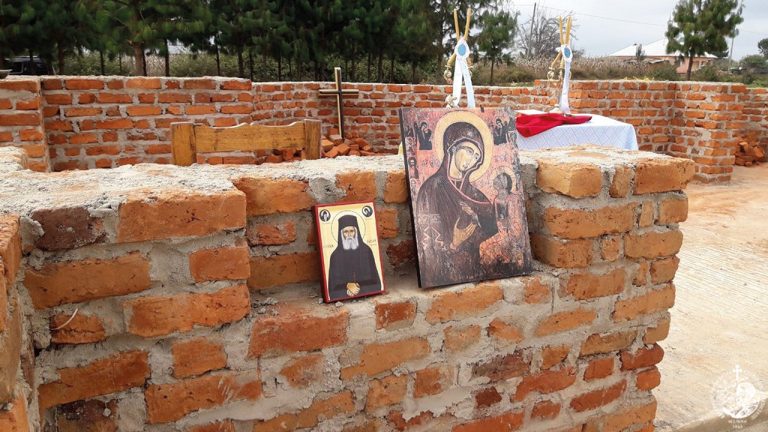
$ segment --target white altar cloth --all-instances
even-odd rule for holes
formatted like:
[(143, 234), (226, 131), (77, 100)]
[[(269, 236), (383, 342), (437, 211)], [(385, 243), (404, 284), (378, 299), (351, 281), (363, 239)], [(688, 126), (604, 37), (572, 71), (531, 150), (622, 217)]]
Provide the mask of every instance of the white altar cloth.
[[(586, 123), (575, 125), (561, 125), (538, 134), (527, 138), (517, 133), (517, 147), (522, 150), (533, 150), (554, 147), (563, 147), (575, 145), (591, 144), (630, 150), (638, 150), (638, 144), (635, 130), (632, 125), (599, 115), (589, 114), (593, 117)], [(543, 112), (531, 110), (518, 111), (524, 114), (534, 114)]]

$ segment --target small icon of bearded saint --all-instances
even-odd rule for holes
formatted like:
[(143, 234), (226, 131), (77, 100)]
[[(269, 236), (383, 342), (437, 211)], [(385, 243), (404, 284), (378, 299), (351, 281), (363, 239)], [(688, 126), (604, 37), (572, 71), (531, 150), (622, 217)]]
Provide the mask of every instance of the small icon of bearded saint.
[(329, 298), (332, 300), (369, 294), (381, 291), (381, 280), (377, 268), (372, 250), (363, 240), (361, 236), (357, 217), (352, 215), (346, 215), (339, 218), (338, 243), (330, 258), (330, 264), (328, 282)]

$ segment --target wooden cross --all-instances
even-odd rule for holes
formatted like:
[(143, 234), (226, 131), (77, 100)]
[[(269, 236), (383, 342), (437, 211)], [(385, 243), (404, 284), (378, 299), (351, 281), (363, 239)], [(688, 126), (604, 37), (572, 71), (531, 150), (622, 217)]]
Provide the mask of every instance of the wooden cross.
[(360, 92), (356, 89), (348, 89), (346, 90), (342, 89), (342, 73), (340, 67), (334, 67), (335, 85), (335, 89), (320, 89), (319, 92), (321, 97), (325, 97), (332, 96), (336, 98), (337, 109), (338, 113), (338, 124), (340, 136), (344, 139), (344, 125), (343, 102), (343, 96), (348, 95), (356, 95)]

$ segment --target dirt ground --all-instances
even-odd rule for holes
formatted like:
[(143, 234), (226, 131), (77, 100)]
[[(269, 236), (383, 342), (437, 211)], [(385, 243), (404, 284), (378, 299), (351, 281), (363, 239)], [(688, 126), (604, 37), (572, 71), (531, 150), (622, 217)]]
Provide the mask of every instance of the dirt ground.
[[(680, 266), (675, 279), (677, 293), (672, 315), (670, 335), (661, 344), (667, 354), (661, 364), (662, 383), (655, 392), (658, 400), (657, 431), (709, 431), (726, 432), (738, 429), (736, 425), (719, 416), (712, 402), (712, 396), (719, 378), (733, 370), (737, 365), (749, 374), (766, 400), (768, 389), (768, 247), (768, 163), (758, 167), (747, 168), (737, 167), (732, 182), (727, 185), (711, 185), (693, 184), (688, 187), (689, 219), (681, 225), (684, 236)], [(761, 415), (741, 423), (744, 431), (768, 431), (768, 407), (764, 407)]]

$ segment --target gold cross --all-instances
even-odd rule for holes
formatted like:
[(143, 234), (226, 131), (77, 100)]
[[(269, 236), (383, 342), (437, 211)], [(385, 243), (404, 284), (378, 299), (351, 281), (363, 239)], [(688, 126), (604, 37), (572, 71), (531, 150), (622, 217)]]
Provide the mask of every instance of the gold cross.
[(344, 125), (343, 102), (343, 95), (356, 95), (360, 92), (356, 89), (348, 89), (346, 90), (342, 89), (342, 73), (340, 67), (334, 67), (335, 89), (320, 89), (319, 92), (321, 97), (325, 97), (332, 96), (336, 98), (337, 109), (338, 113), (338, 124), (340, 136), (344, 139)]

